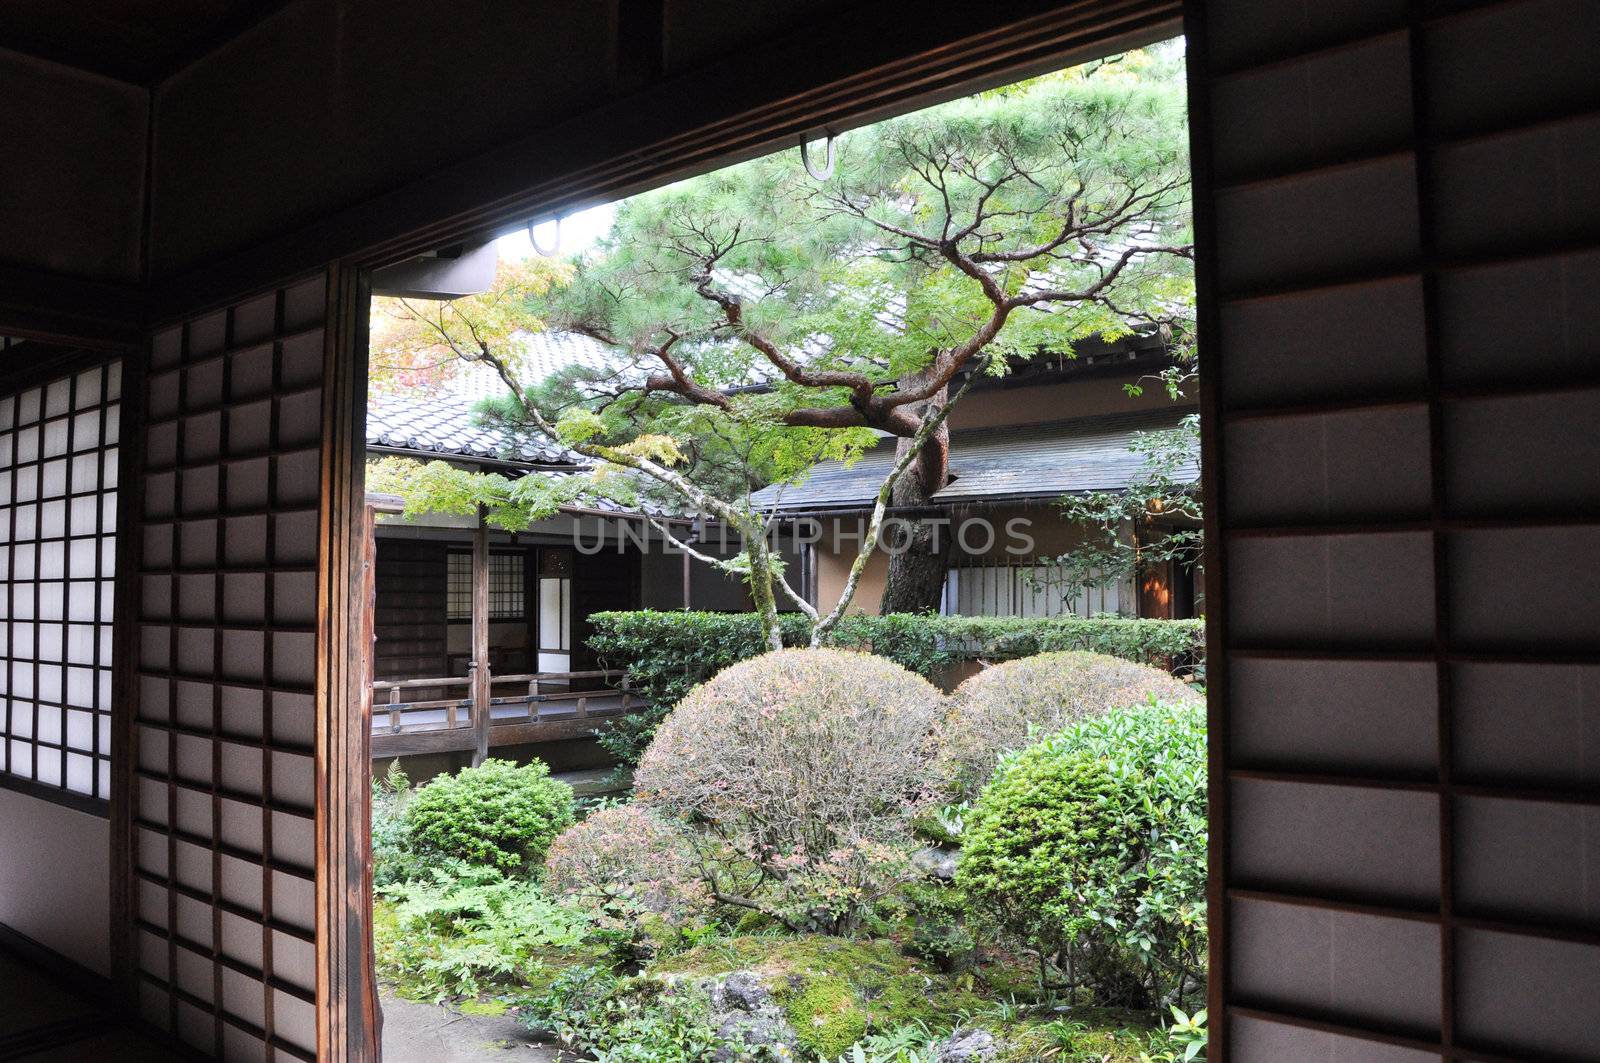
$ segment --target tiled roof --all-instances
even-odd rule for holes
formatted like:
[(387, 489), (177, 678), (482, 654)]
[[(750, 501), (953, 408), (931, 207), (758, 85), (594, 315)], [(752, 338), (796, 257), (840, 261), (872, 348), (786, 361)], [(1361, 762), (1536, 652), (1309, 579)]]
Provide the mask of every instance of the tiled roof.
[[(565, 448), (503, 429), (478, 424), (475, 409), (483, 398), (499, 392), (489, 392), (479, 398), (468, 398), (436, 394), (424, 397), (387, 395), (370, 398), (367, 421), (367, 445), (369, 449), (391, 449), (421, 456), (465, 459), (486, 458), (522, 464), (527, 475), (544, 476), (566, 475), (589, 467), (588, 459)], [(630, 507), (596, 494), (563, 509), (571, 511), (589, 510), (622, 515), (643, 514), (660, 518), (685, 516), (684, 510), (643, 499)], [(515, 477), (516, 468), (503, 471)]]
[[(1145, 457), (1129, 448), (1136, 434), (1175, 427), (1193, 407), (1166, 407), (1158, 410), (1022, 425), (952, 432), (950, 460), (951, 483), (932, 497), (938, 503), (983, 502), (1053, 498), (1066, 494), (1123, 489), (1145, 470)], [(838, 462), (821, 463), (801, 484), (765, 488), (752, 497), (757, 506), (791, 512), (870, 507), (894, 459), (894, 441), (886, 439), (850, 467)], [(1194, 482), (1199, 476), (1198, 453), (1179, 479)]]
[(422, 453), (548, 465), (584, 466), (587, 461), (570, 450), (539, 437), (479, 424), (475, 408), (486, 396), (465, 397), (444, 393), (413, 393), (373, 395), (368, 404), (366, 439), (368, 448), (385, 448)]
[[(625, 363), (623, 355), (588, 337), (566, 332), (519, 333), (515, 339), (520, 380), (528, 386), (552, 377), (557, 371), (575, 364), (595, 369), (603, 369)], [(507, 394), (505, 384), (492, 368), (481, 362), (459, 364), (447, 382), (433, 392), (474, 400), (492, 398)]]
[[(1011, 427), (957, 431), (952, 438), (952, 483), (933, 497), (940, 502), (1056, 497), (1071, 492), (1124, 488), (1142, 470), (1142, 457), (1128, 449), (1135, 433), (1174, 426), (1189, 408), (1168, 407), (1152, 411)], [(483, 400), (506, 393), (499, 376), (486, 366), (474, 364), (463, 367), (443, 390), (374, 395), (368, 404), (367, 447), (466, 459), (487, 459), (573, 471), (591, 464), (575, 452), (537, 436), (479, 424), (476, 408)], [(753, 497), (757, 505), (791, 511), (869, 506), (893, 456), (893, 444), (883, 444), (848, 468), (833, 462), (818, 465), (804, 483), (764, 489)], [(520, 336), (523, 375), (534, 382), (574, 363), (596, 368), (626, 364), (626, 360), (596, 341), (572, 333), (544, 332)]]
[(626, 353), (608, 347), (596, 340), (576, 333), (552, 331), (522, 334), (517, 337), (518, 355), (522, 368), (523, 378), (527, 384), (533, 384), (551, 377), (561, 370), (573, 365), (579, 365), (589, 369), (604, 370), (626, 364)]

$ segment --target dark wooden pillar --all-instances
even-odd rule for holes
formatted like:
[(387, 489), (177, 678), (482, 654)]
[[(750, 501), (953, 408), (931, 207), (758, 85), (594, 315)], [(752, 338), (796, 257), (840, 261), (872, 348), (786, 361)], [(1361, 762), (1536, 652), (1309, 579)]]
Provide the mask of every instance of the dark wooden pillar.
[(692, 608), (692, 567), (691, 558), (688, 552), (684, 551), (681, 555), (681, 563), (683, 609), (687, 611)]
[(484, 513), (481, 506), (473, 536), (472, 561), (472, 657), (470, 693), (475, 740), (473, 766), (481, 765), (487, 756), (489, 731), (491, 675), (489, 659), (489, 557)]

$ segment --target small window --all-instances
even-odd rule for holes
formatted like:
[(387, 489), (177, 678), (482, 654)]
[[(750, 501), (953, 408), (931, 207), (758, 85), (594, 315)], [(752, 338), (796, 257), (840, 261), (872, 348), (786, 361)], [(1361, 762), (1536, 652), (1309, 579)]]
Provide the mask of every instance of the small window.
[(448, 555), (447, 615), (451, 621), (470, 620), (472, 616), (472, 565), (471, 554), (453, 552)]
[(489, 593), (490, 619), (520, 619), (526, 616), (525, 583), (525, 555), (521, 553), (515, 554), (490, 554)]
[[(489, 560), (489, 616), (491, 620), (522, 619), (526, 614), (525, 554), (520, 553), (491, 553)], [(472, 617), (472, 557), (470, 553), (453, 552), (448, 555), (447, 611), (450, 621), (470, 621)]]

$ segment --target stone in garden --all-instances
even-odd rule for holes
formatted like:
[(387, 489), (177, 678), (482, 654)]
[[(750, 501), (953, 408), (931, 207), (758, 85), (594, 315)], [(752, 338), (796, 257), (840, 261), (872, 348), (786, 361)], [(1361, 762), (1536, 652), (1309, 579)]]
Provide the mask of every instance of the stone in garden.
[(719, 985), (716, 992), (722, 997), (713, 996), (713, 1003), (720, 1010), (731, 1008), (752, 1012), (771, 1002), (771, 996), (754, 973), (746, 970), (730, 973)]
[(713, 1063), (732, 1063), (749, 1057), (743, 1049), (784, 1046), (793, 1049), (795, 1042), (794, 1032), (782, 1018), (737, 1015), (724, 1020), (717, 1028), (717, 1036), (721, 1044), (713, 1053)]
[(936, 847), (930, 847), (919, 850), (912, 855), (911, 862), (914, 868), (925, 876), (948, 882), (955, 881), (959, 852)]
[(984, 1029), (970, 1029), (955, 1034), (934, 1046), (934, 1063), (988, 1063), (997, 1057), (997, 1045), (993, 1035)]
[(752, 971), (740, 971), (704, 980), (698, 985), (708, 996), (712, 1009), (711, 1019), (721, 1044), (712, 1055), (713, 1063), (732, 1063), (749, 1058), (747, 1048), (783, 1046), (793, 1050), (797, 1037), (771, 994)]

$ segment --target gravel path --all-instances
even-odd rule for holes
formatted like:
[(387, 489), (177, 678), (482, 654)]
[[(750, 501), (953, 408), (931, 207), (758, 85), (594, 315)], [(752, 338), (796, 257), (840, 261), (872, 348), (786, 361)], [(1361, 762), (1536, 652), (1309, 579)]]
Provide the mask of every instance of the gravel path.
[(386, 1063), (559, 1063), (564, 1057), (557, 1048), (534, 1041), (530, 1034), (511, 1017), (466, 1015), (445, 1006), (406, 1001), (385, 990), (380, 997), (383, 1019), (383, 1057)]

